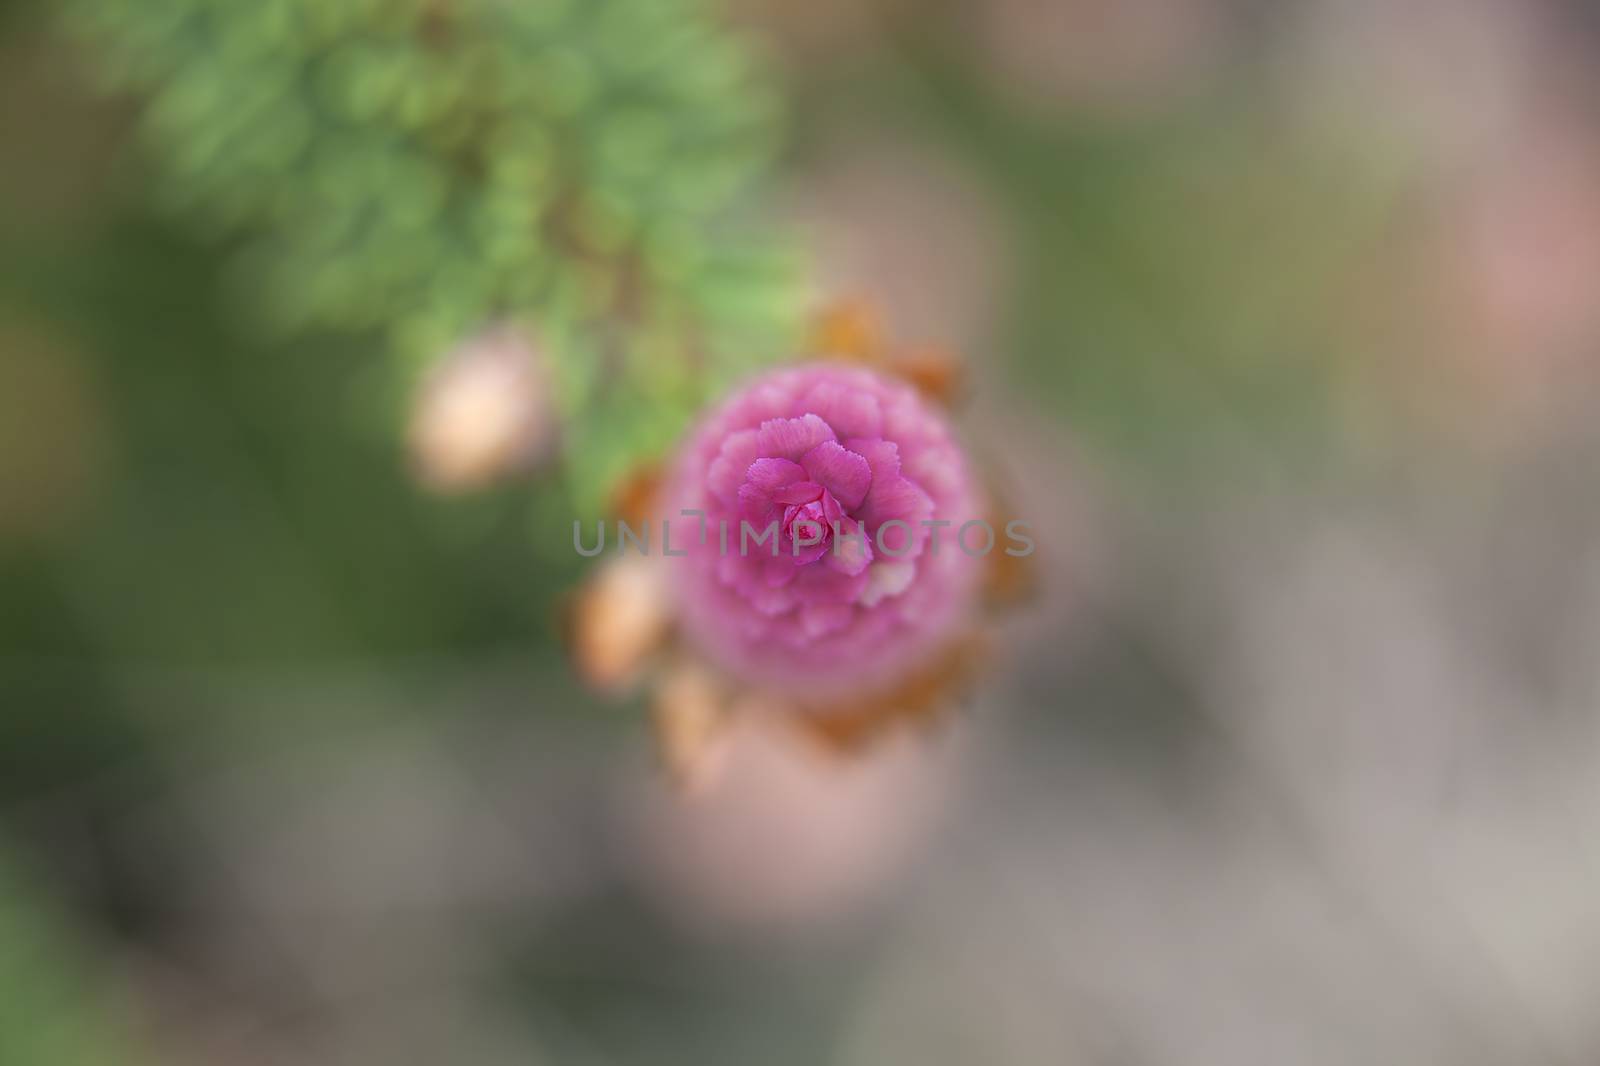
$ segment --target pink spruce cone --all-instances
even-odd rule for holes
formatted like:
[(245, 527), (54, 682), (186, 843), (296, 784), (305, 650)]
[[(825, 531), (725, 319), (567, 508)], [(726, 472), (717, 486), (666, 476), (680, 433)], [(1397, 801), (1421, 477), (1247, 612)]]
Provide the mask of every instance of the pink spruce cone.
[[(663, 496), (673, 549), (689, 555), (669, 559), (685, 636), (721, 669), (754, 685), (780, 690), (812, 705), (894, 682), (926, 661), (961, 630), (973, 601), (982, 559), (961, 549), (956, 538), (963, 523), (985, 516), (965, 456), (946, 424), (910, 386), (863, 369), (826, 364), (779, 370), (752, 381), (703, 418), (670, 472)], [(776, 558), (770, 540), (741, 554), (741, 523), (745, 522), (758, 534), (774, 522), (781, 530)], [(681, 509), (705, 511), (704, 544), (699, 518), (681, 516)], [(986, 537), (973, 531), (967, 543), (977, 552)], [(951, 525), (932, 529), (924, 520), (948, 521)], [(725, 553), (719, 532), (724, 522), (728, 531)]]

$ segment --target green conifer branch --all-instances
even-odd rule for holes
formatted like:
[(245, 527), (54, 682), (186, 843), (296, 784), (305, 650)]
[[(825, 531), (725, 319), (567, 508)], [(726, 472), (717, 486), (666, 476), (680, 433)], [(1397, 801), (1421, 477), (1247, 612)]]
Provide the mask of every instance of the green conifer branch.
[(420, 366), (491, 321), (520, 321), (539, 339), (551, 365), (572, 483), (593, 498), (642, 453), (665, 446), (706, 390), (788, 349), (798, 316), (801, 274), (790, 242), (754, 217), (753, 198), (778, 142), (778, 105), (744, 40), (716, 20), (704, 0), (64, 0), (65, 14), (113, 85), (147, 97), (141, 128), (159, 166), (161, 199), (214, 232), (246, 235), (235, 278), (270, 324), (384, 331), (405, 369)]

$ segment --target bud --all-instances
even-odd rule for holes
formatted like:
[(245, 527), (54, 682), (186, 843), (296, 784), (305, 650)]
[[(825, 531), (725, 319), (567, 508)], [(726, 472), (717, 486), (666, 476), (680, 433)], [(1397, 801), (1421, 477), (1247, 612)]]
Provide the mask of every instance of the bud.
[[(834, 360), (774, 370), (745, 383), (701, 415), (673, 458), (626, 481), (613, 509), (628, 520), (662, 516), (661, 556), (624, 555), (601, 565), (579, 594), (569, 636), (577, 663), (591, 685), (614, 693), (646, 680), (662, 763), (686, 793), (715, 790), (742, 746), (730, 740), (751, 716), (787, 722), (781, 734), (810, 755), (857, 762), (903, 727), (937, 726), (992, 660), (984, 622), (990, 610), (1013, 602), (1032, 585), (1031, 546), (995, 563), (994, 531), (1004, 528), (1010, 544), (1025, 521), (994, 521), (993, 503), (939, 404), (951, 394), (898, 372), (907, 365), (861, 304), (821, 319), (816, 345)], [(990, 551), (961, 546), (957, 531), (988, 524)], [(944, 386), (959, 380), (946, 374), (932, 383)]]
[(675, 664), (662, 678), (655, 691), (652, 712), (658, 751), (664, 766), (675, 782), (687, 791), (702, 791), (719, 779), (724, 764), (731, 718), (726, 705), (726, 695), (717, 675), (700, 663), (691, 660)]
[(659, 559), (627, 554), (607, 561), (575, 600), (570, 618), (569, 642), (577, 670), (593, 687), (614, 693), (628, 689), (636, 681), (650, 656), (661, 646), (668, 628), (668, 610)]
[(783, 550), (773, 553), (754, 545), (725, 553), (714, 537), (702, 544), (687, 531), (672, 530), (687, 557), (667, 561), (683, 639), (721, 671), (750, 685), (816, 704), (893, 686), (919, 670), (971, 622), (983, 563), (959, 550), (936, 551), (929, 543), (929, 520), (960, 526), (987, 511), (964, 449), (942, 416), (909, 385), (861, 367), (810, 363), (773, 372), (748, 383), (705, 415), (678, 455), (662, 494), (666, 514), (704, 514), (712, 527), (776, 529)]
[(505, 477), (530, 470), (546, 459), (554, 446), (555, 428), (548, 371), (541, 354), (521, 330), (503, 324), (487, 329), (449, 352), (428, 376), (417, 393), (408, 434), (412, 465), (421, 483), (440, 493), (459, 493), (481, 488)]

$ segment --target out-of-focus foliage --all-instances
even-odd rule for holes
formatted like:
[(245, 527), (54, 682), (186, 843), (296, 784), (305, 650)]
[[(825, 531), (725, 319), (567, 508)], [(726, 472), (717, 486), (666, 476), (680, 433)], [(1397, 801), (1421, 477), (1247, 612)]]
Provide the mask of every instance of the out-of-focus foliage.
[(131, 1066), (147, 1061), (130, 1042), (126, 1019), (117, 1019), (115, 1007), (96, 996), (68, 936), (55, 923), (4, 854), (0, 852), (0, 1061), (11, 1066)]
[[(1365, 371), (1353, 303), (1368, 288), (1409, 173), (1382, 147), (1353, 146), (1295, 125), (1282, 100), (1264, 89), (1272, 72), (1259, 60), (1241, 60), (1230, 78), (1201, 83), (1157, 107), (1112, 118), (1077, 101), (1044, 112), (1018, 107), (970, 57), (971, 44), (958, 27), (908, 4), (879, 28), (893, 35), (893, 64), (867, 65), (817, 79), (808, 96), (809, 124), (907, 130), (966, 169), (1004, 214), (1010, 272), (992, 355), (1028, 397), (1064, 419), (1104, 459), (1142, 478), (1157, 475), (1170, 485), (1219, 460), (1262, 465), (1322, 461), (1345, 443), (1342, 405)], [(931, 288), (933, 271), (911, 263), (903, 286)], [(862, 238), (890, 244), (892, 234)], [(1041, 20), (1058, 5), (1040, 4)], [(996, 5), (973, 4), (974, 16)]]
[(639, 454), (665, 444), (710, 388), (784, 350), (798, 302), (794, 265), (784, 238), (741, 217), (746, 198), (776, 144), (777, 107), (741, 39), (715, 22), (702, 0), (169, 0), (69, 0), (63, 10), (109, 85), (148, 95), (141, 128), (161, 167), (157, 193), (173, 210), (215, 231), (247, 233), (230, 282), (265, 324), (383, 331), (407, 366), (416, 366), (492, 321), (518, 320), (543, 341), (555, 373), (555, 405), (573, 431), (567, 452), (579, 490), (599, 492)]

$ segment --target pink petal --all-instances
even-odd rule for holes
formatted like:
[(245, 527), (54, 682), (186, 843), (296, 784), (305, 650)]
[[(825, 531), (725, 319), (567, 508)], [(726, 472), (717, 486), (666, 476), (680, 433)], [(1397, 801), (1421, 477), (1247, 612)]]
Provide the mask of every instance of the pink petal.
[(932, 517), (932, 500), (917, 483), (908, 478), (897, 475), (882, 482), (875, 482), (860, 510), (861, 520), (870, 526), (875, 527), (894, 518), (915, 526), (923, 519)]
[(898, 447), (894, 442), (877, 438), (853, 438), (845, 440), (845, 448), (864, 457), (868, 463), (875, 483), (881, 480), (885, 481), (900, 474), (900, 457)]
[(838, 531), (832, 539), (827, 564), (830, 568), (849, 576), (860, 574), (871, 563), (874, 553), (864, 528), (856, 521), (847, 517), (838, 520)]
[(772, 498), (779, 503), (787, 505), (800, 506), (814, 502), (823, 496), (823, 487), (813, 481), (801, 481), (778, 488), (772, 494)]
[(798, 568), (804, 568), (815, 562), (826, 554), (830, 548), (825, 542), (813, 545), (806, 545), (796, 548), (792, 546), (788, 549), (792, 553), (791, 558)]
[(804, 410), (817, 414), (842, 437), (878, 437), (882, 431), (882, 413), (877, 397), (865, 389), (837, 381), (828, 380), (818, 383), (806, 395), (802, 402)]
[(916, 572), (917, 563), (907, 560), (884, 560), (877, 561), (870, 569), (867, 584), (860, 598), (861, 605), (868, 607), (874, 607), (883, 600), (899, 596), (909, 588)]
[(813, 639), (841, 629), (848, 625), (854, 616), (855, 610), (850, 604), (807, 604), (801, 608), (800, 621), (805, 634)]
[(756, 385), (744, 394), (738, 407), (738, 415), (745, 425), (755, 424), (771, 418), (785, 417), (793, 407), (792, 387), (773, 381)]
[(759, 585), (745, 593), (749, 603), (762, 615), (768, 617), (777, 617), (793, 609), (798, 601), (788, 586), (773, 587)]
[(930, 531), (922, 522), (933, 517), (933, 502), (915, 482), (897, 475), (882, 486), (877, 481), (857, 516), (878, 540), (880, 528), (892, 520), (905, 524), (890, 527), (882, 533), (883, 554), (895, 557), (909, 557), (919, 550)]
[(757, 432), (758, 455), (798, 460), (821, 442), (836, 439), (833, 430), (817, 415), (808, 413), (799, 418), (789, 419), (773, 419), (763, 422)]
[(787, 459), (777, 458), (760, 458), (750, 464), (745, 475), (747, 481), (769, 495), (783, 486), (807, 479), (807, 471), (800, 465)]
[(804, 565), (814, 562), (830, 549), (826, 527), (817, 519), (802, 518), (795, 522), (791, 528), (791, 542), (785, 545), (785, 554), (792, 558), (797, 565)]
[[(753, 543), (754, 539), (762, 534), (767, 526), (781, 519), (782, 509), (770, 496), (755, 485), (746, 483), (738, 489), (739, 518), (754, 527), (750, 538), (752, 555), (758, 550)], [(729, 535), (730, 551), (737, 544), (741, 543), (742, 529), (737, 530), (730, 528)], [(759, 550), (766, 551), (771, 543), (769, 539)]]
[(800, 462), (812, 479), (824, 486), (846, 510), (853, 510), (861, 505), (873, 481), (873, 471), (867, 459), (859, 454), (848, 450), (835, 441), (826, 441), (807, 452)]
[(765, 558), (761, 559), (762, 579), (767, 588), (777, 588), (786, 585), (793, 581), (799, 569), (794, 560), (784, 554), (777, 558)]
[(745, 558), (731, 555), (720, 561), (729, 564), (727, 569), (730, 573), (723, 579), (736, 593), (741, 600), (754, 606), (760, 614), (770, 616), (788, 610), (796, 604), (797, 598), (788, 587), (793, 581), (769, 582), (767, 567), (779, 562), (787, 563), (792, 572), (793, 566), (783, 559), (774, 560), (764, 556)]
[(710, 465), (707, 476), (707, 484), (714, 494), (725, 504), (731, 506), (735, 503), (740, 486), (744, 483), (749, 466), (760, 454), (758, 446), (759, 437), (756, 430), (748, 429), (732, 433), (723, 441), (718, 455)]
[(803, 567), (791, 587), (801, 603), (855, 603), (866, 584), (867, 578), (865, 572), (855, 575), (842, 574), (828, 567)]
[(899, 527), (892, 527), (885, 536), (885, 545), (897, 555), (907, 554), (919, 547), (929, 531), (920, 522), (932, 517), (932, 500), (915, 482), (901, 475), (899, 448), (894, 442), (870, 439), (854, 439), (848, 442), (850, 449), (864, 456), (872, 470), (873, 480), (857, 516), (874, 535), (883, 523), (894, 520), (907, 523), (911, 531), (910, 538)]

